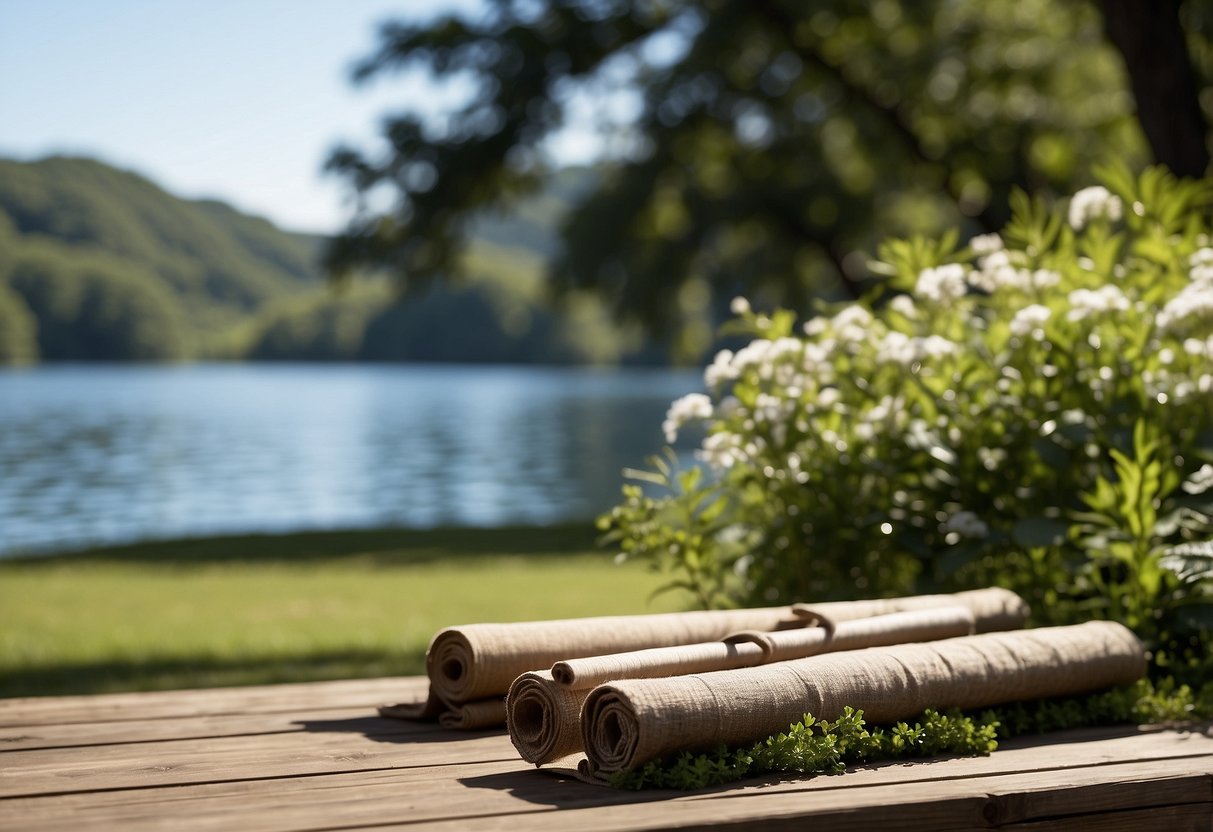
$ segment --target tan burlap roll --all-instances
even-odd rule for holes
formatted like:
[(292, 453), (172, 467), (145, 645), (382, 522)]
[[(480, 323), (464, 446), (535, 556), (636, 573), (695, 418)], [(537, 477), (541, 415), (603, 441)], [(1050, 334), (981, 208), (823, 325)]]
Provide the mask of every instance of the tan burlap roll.
[(427, 651), (426, 664), (431, 686), (427, 701), (386, 706), (380, 710), (383, 715), (414, 719), (431, 719), (458, 705), (504, 695), (513, 680), (526, 671), (550, 668), (555, 661), (651, 648), (715, 641), (740, 630), (770, 631), (803, 626), (821, 616), (833, 620), (846, 620), (878, 614), (960, 604), (972, 610), (979, 630), (1022, 626), (1029, 608), (1016, 594), (997, 588), (952, 595), (915, 596), (874, 602), (834, 602), (811, 606), (787, 606), (753, 609), (692, 612), (493, 624), (475, 624), (445, 629), (436, 635)]
[(511, 686), (506, 698), (506, 722), (512, 743), (525, 761), (541, 765), (582, 751), (582, 744), (579, 721), (582, 705), (590, 690), (573, 689), (554, 681), (551, 672), (546, 670), (525, 673), (518, 677)]
[(978, 633), (1020, 629), (1024, 624), (1031, 609), (1017, 594), (1005, 589), (993, 587), (950, 594), (924, 595), (895, 598), (793, 605), (793, 612), (810, 618), (816, 615), (835, 621), (839, 621), (878, 616), (901, 612), (959, 605), (967, 607), (973, 614)]
[(712, 641), (740, 629), (772, 630), (798, 624), (789, 607), (755, 609), (693, 612), (497, 624), (473, 624), (441, 631), (432, 642), (427, 655), (427, 671), (434, 695), (446, 703), (459, 703), (505, 693), (516, 676), (530, 670), (549, 668), (556, 660), (656, 647)]
[(975, 618), (968, 608), (954, 606), (933, 608), (841, 621), (831, 628), (813, 627), (765, 633), (754, 631), (732, 634), (723, 641), (564, 660), (553, 665), (551, 674), (555, 681), (575, 689), (590, 689), (613, 679), (655, 678), (752, 666), (829, 652), (908, 642), (929, 641), (970, 634), (975, 630)]
[(971, 636), (921, 644), (898, 645), (829, 654), (749, 668), (658, 679), (622, 680), (595, 688), (586, 699), (580, 721), (590, 775), (606, 776), (679, 751), (705, 749), (721, 744), (746, 745), (783, 730), (808, 712), (819, 718), (835, 719), (847, 705), (863, 710), (867, 721), (878, 724), (911, 717), (930, 707), (978, 708), (1013, 701), (1084, 693), (1135, 680), (1145, 672), (1144, 648), (1130, 630), (1114, 622), (1090, 622), (1081, 625)]
[(506, 702), (507, 725), (512, 741), (523, 760), (540, 765), (582, 751), (580, 709), (591, 688), (614, 679), (655, 678), (753, 666), (828, 652), (915, 641), (927, 641), (970, 634), (974, 626), (973, 614), (963, 606), (893, 614), (838, 623), (833, 630), (819, 627), (765, 633), (748, 631), (717, 642), (662, 648), (558, 662), (551, 671), (526, 672), (512, 683)]

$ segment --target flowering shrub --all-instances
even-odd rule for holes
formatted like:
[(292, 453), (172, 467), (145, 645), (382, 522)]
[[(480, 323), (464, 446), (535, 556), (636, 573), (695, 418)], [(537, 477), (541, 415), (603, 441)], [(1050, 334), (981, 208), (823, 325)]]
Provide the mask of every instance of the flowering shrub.
[(1213, 282), (1208, 183), (1181, 182), (1159, 168), (1135, 178), (1124, 169), (1104, 170), (1105, 185), (1086, 189), (1055, 208), (1018, 193), (1012, 200), (1013, 218), (1002, 234), (978, 236), (959, 248), (957, 238), (896, 240), (883, 244), (872, 268), (884, 278), (871, 300), (826, 310), (797, 330), (791, 312), (758, 313), (738, 298), (730, 331), (754, 338), (745, 348), (719, 353), (704, 374), (707, 391), (674, 402), (663, 427), (669, 442), (690, 422), (704, 425), (698, 456), (707, 467), (678, 472), (666, 461), (637, 476), (666, 488), (658, 497), (627, 484), (623, 502), (599, 522), (626, 557), (647, 559), (707, 605), (777, 602), (998, 583), (1028, 596), (1042, 623), (1097, 616), (1120, 618), (1154, 643), (1161, 662), (1199, 655), (1213, 596)]

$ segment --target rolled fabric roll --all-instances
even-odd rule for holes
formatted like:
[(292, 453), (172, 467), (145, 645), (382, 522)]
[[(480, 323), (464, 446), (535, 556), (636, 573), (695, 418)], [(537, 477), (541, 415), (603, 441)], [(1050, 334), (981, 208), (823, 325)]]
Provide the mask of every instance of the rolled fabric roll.
[(746, 667), (821, 653), (912, 641), (927, 641), (973, 633), (974, 615), (965, 606), (915, 611), (841, 622), (832, 629), (820, 627), (772, 632), (745, 631), (717, 642), (662, 648), (558, 662), (552, 670), (524, 673), (512, 684), (506, 700), (507, 726), (514, 745), (524, 760), (540, 765), (582, 751), (580, 709), (591, 688), (613, 679), (656, 678)]
[(946, 594), (924, 595), (894, 598), (793, 605), (793, 613), (807, 618), (822, 617), (835, 622), (886, 615), (894, 613), (960, 605), (968, 608), (972, 612), (978, 633), (1020, 629), (1026, 622), (1031, 609), (1022, 598), (1012, 591), (996, 587)]
[(525, 761), (540, 765), (580, 752), (583, 748), (579, 726), (579, 717), (582, 705), (589, 691), (573, 689), (554, 681), (551, 671), (525, 672), (514, 681), (505, 700), (507, 727), (512, 743)]
[(1133, 681), (1145, 674), (1145, 649), (1131, 631), (1116, 622), (1097, 621), (1073, 626), (977, 635), (926, 643), (867, 648), (748, 668), (657, 679), (622, 680), (593, 689), (585, 701), (580, 721), (589, 775), (603, 777), (679, 751), (749, 744), (783, 730), (807, 713), (821, 719), (836, 719), (847, 705), (864, 711), (867, 722), (884, 723), (915, 716), (927, 708), (978, 708), (1019, 700), (1079, 694)]
[(818, 619), (844, 620), (910, 609), (963, 605), (972, 610), (979, 630), (1023, 625), (1029, 607), (1016, 594), (997, 588), (950, 595), (915, 596), (871, 602), (831, 602), (818, 605), (586, 618), (549, 621), (467, 625), (441, 630), (433, 639), (427, 652), (426, 665), (431, 687), (427, 701), (389, 705), (380, 709), (381, 715), (410, 719), (432, 719), (462, 704), (504, 695), (515, 678), (528, 671), (549, 668), (559, 660), (714, 641), (741, 630), (770, 631), (801, 627)]
[(427, 670), (433, 695), (445, 703), (456, 704), (505, 693), (515, 678), (526, 671), (551, 667), (555, 660), (714, 640), (740, 629), (773, 630), (790, 626), (803, 626), (788, 606), (754, 609), (692, 612), (496, 624), (474, 624), (443, 630), (436, 635), (427, 653)]
[(974, 633), (975, 618), (967, 607), (951, 606), (916, 610), (842, 621), (829, 628), (813, 627), (772, 632), (746, 631), (729, 635), (725, 640), (693, 645), (658, 648), (560, 661), (552, 666), (551, 676), (555, 681), (575, 689), (590, 689), (613, 679), (654, 678), (745, 667), (810, 656), (820, 653), (918, 641), (931, 641)]

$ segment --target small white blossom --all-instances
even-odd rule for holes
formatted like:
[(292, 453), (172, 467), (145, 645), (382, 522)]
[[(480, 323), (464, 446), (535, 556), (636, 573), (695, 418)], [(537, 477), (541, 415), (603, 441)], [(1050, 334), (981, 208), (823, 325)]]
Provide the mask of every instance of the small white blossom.
[(912, 298), (907, 295), (899, 295), (892, 300), (889, 304), (890, 310), (904, 317), (912, 319), (916, 317), (917, 309)]
[(873, 318), (866, 308), (858, 304), (852, 304), (833, 317), (832, 325), (835, 336), (842, 342), (859, 342), (865, 340)]
[(836, 387), (828, 387), (818, 391), (816, 405), (822, 409), (830, 409), (836, 406), (841, 400), (841, 393)]
[(706, 386), (710, 389), (714, 390), (724, 383), (736, 379), (739, 375), (737, 368), (733, 366), (734, 353), (730, 350), (725, 349), (717, 353), (713, 361), (705, 370), (704, 377)]
[(711, 401), (707, 395), (696, 393), (692, 393), (679, 398), (672, 403), (662, 424), (662, 428), (667, 442), (672, 443), (676, 440), (679, 429), (691, 421), (711, 419), (713, 412)]
[(823, 334), (828, 330), (830, 323), (828, 316), (819, 315), (803, 323), (802, 328), (806, 335), (813, 337)]
[(1043, 327), (1051, 315), (1051, 309), (1042, 305), (1035, 304), (1019, 309), (1010, 323), (1010, 330), (1014, 335), (1022, 337), (1030, 334), (1039, 340), (1043, 335)]
[(941, 336), (933, 335), (925, 337), (912, 337), (897, 331), (889, 331), (877, 344), (877, 358), (883, 361), (907, 366), (928, 358), (937, 358), (953, 354), (959, 350), (959, 345)]
[(1130, 307), (1130, 301), (1116, 285), (1108, 284), (1096, 290), (1080, 289), (1074, 291), (1069, 294), (1069, 301), (1071, 308), (1067, 315), (1067, 319), (1071, 321), (1077, 321), (1085, 318), (1092, 314), (1096, 314), (1114, 311), (1127, 311)]
[(739, 316), (747, 314), (751, 312), (751, 306), (749, 301), (745, 297), (739, 296), (733, 298), (730, 304), (730, 309), (733, 314)]
[(1206, 463), (1183, 482), (1181, 486), (1184, 492), (1193, 495), (1201, 494), (1213, 488), (1213, 465)]
[(1061, 274), (1052, 270), (1039, 269), (1031, 273), (1031, 285), (1035, 288), (1051, 288), (1058, 285), (1061, 281)]
[(991, 254), (1004, 248), (1004, 244), (999, 234), (995, 233), (990, 233), (973, 237), (970, 241), (970, 247), (974, 253), (980, 256)]
[(1166, 303), (1156, 318), (1157, 326), (1164, 331), (1179, 328), (1178, 325), (1194, 318), (1207, 318), (1213, 316), (1213, 281), (1207, 282), (1190, 283)]
[(961, 297), (966, 293), (965, 268), (959, 264), (947, 264), (934, 268), (924, 269), (919, 275), (915, 289), (915, 295), (935, 303), (945, 304)]
[(1076, 231), (1082, 228), (1089, 222), (1101, 216), (1113, 221), (1119, 220), (1123, 212), (1123, 204), (1120, 198), (1112, 194), (1104, 186), (1092, 186), (1078, 191), (1071, 199), (1069, 210), (1069, 223)]
[(1192, 254), (1189, 259), (1190, 267), (1189, 276), (1194, 283), (1213, 283), (1213, 248), (1203, 247)]
[(696, 456), (710, 465), (713, 469), (720, 470), (728, 468), (745, 459), (742, 437), (737, 434), (725, 431), (718, 431), (707, 436), (703, 441), (701, 449), (697, 451)]
[(964, 538), (981, 539), (988, 537), (989, 533), (988, 525), (984, 522), (972, 511), (958, 511), (948, 518), (943, 527), (946, 532), (954, 533)]

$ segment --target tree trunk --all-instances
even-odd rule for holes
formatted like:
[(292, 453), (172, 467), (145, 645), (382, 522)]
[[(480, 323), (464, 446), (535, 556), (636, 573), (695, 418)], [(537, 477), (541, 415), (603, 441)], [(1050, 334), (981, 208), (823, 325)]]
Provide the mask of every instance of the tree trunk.
[(1206, 140), (1207, 125), (1198, 100), (1198, 89), (1179, 15), (1179, 0), (1102, 0), (1106, 35), (1123, 56), (1137, 106), (1138, 118), (1156, 161), (1182, 176), (1203, 177), (1211, 160)]

